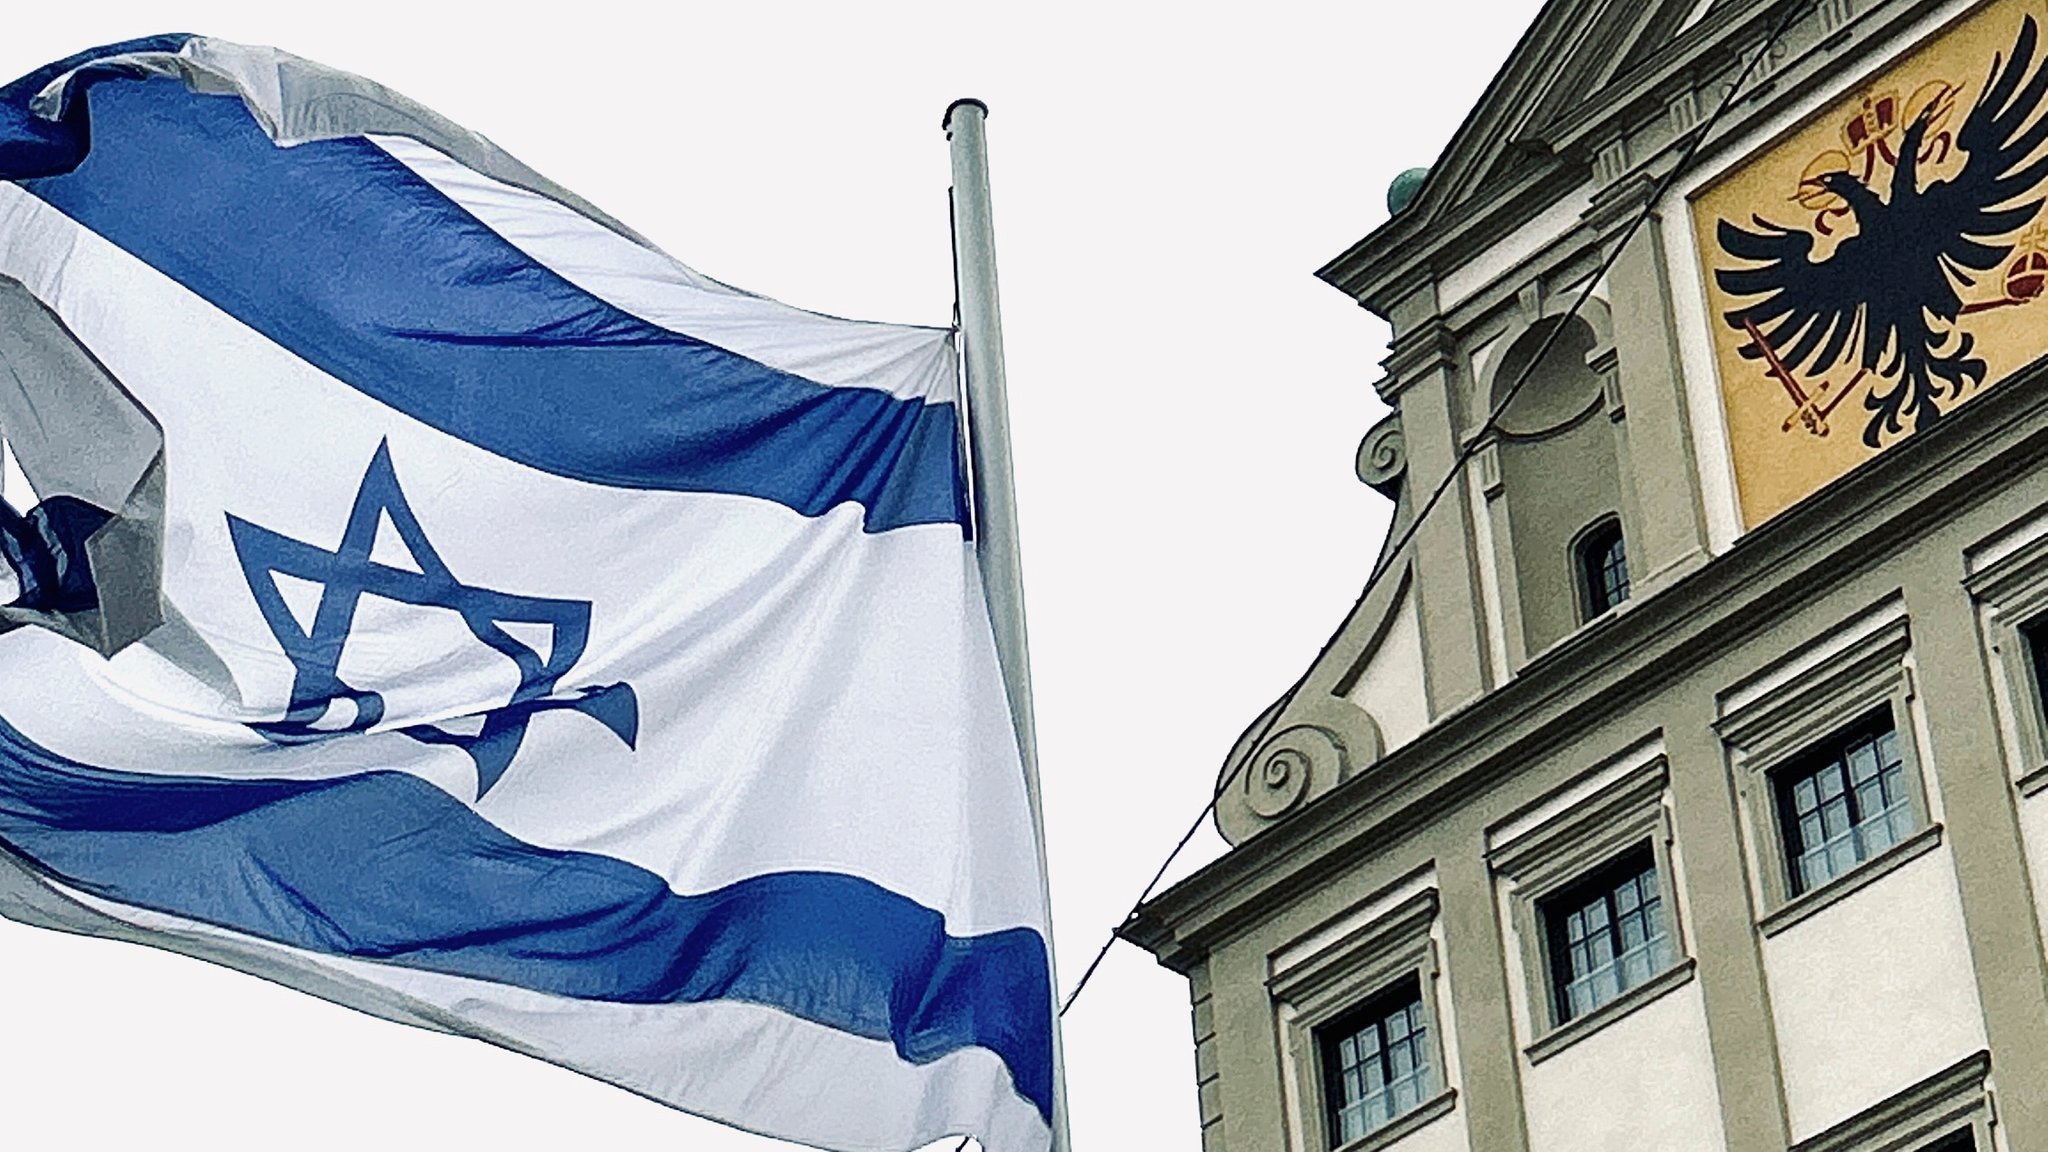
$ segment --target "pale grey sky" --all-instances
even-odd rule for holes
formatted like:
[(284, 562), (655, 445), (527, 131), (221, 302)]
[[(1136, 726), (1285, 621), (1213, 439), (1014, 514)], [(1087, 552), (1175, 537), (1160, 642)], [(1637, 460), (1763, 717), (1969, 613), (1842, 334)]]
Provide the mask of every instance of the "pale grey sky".
[[(816, 311), (942, 325), (951, 311), (943, 109), (957, 95), (987, 100), (1060, 972), (1069, 986), (1204, 801), (1229, 743), (1304, 668), (1356, 597), (1385, 528), (1388, 505), (1351, 476), (1353, 448), (1381, 410), (1371, 391), (1385, 328), (1311, 273), (1385, 218), (1384, 187), (1399, 169), (1431, 163), (1539, 6), (1536, 0), (1215, 6), (1176, 4), (447, 4), (370, 0), (341, 4), (100, 0), (15, 6), (0, 46), (4, 79), (92, 44), (176, 29), (271, 45), (374, 77), (477, 129), (709, 275)], [(0, 923), (0, 1124), (9, 1147), (411, 1148), (764, 1150), (789, 1147), (709, 1125), (559, 1069), (486, 1046), (391, 1025), (183, 957)], [(1121, 944), (1066, 1022), (1068, 1080), (1076, 1148), (1198, 1148), (1185, 984)], [(1175, 874), (1221, 854), (1222, 842), (1205, 829)]]

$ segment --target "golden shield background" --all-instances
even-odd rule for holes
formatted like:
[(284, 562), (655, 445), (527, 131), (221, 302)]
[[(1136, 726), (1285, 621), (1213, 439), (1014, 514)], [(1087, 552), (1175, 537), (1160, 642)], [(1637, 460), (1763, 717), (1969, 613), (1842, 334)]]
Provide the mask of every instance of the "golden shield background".
[[(1740, 355), (1750, 336), (1726, 323), (1726, 313), (1755, 297), (1729, 297), (1714, 280), (1715, 269), (1748, 266), (1722, 250), (1715, 232), (1722, 219), (1754, 229), (1754, 216), (1786, 228), (1817, 232), (1813, 260), (1823, 260), (1856, 226), (1846, 213), (1826, 217), (1832, 236), (1815, 228), (1833, 198), (1804, 179), (1816, 170), (1845, 163), (1859, 176), (1871, 165), (1870, 185), (1885, 196), (1892, 176), (1883, 141), (1894, 149), (1920, 98), (1944, 82), (1958, 88), (1945, 127), (1953, 133), (1974, 105), (1996, 58), (2009, 54), (2027, 14), (2042, 22), (2044, 46), (2036, 56), (2048, 55), (2048, 0), (1994, 0), (1961, 17), (1695, 192), (1692, 211), (1734, 470), (1745, 524), (1754, 527), (1905, 437), (1887, 437), (1873, 450), (1862, 439), (1870, 415), (1863, 402), (1871, 381), (1850, 387), (1855, 363), (1839, 364), (1823, 376), (1799, 375), (1800, 388), (1835, 404), (1827, 418), (1808, 422), (1789, 392), (1762, 361)], [(2037, 297), (2040, 281), (2025, 277), (2035, 258), (2048, 270), (2048, 207), (2030, 230), (2004, 239), (2017, 242), (2004, 272), (1987, 274), (1960, 295), (1984, 309), (1959, 317), (1956, 328), (1972, 335), (1988, 370), (1982, 384), (1942, 406), (1947, 412), (2048, 351), (2048, 300)], [(1920, 186), (1955, 175), (1967, 157), (1953, 148), (1921, 161)]]

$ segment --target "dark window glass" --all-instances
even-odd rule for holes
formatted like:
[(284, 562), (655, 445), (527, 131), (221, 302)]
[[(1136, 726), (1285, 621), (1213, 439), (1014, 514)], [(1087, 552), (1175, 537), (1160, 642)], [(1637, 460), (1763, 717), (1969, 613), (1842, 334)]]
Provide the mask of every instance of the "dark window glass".
[(1976, 1152), (1977, 1144), (1974, 1131), (1970, 1129), (1962, 1129), (1926, 1147), (1925, 1152)]
[(1435, 1090), (1419, 981), (1412, 979), (1319, 1032), (1329, 1118), (1329, 1138), (1333, 1148), (1372, 1132), (1425, 1102)]
[(1619, 521), (1610, 519), (1589, 531), (1581, 540), (1578, 550), (1579, 580), (1583, 598), (1582, 608), (1586, 619), (1590, 620), (1617, 606), (1628, 598), (1630, 589), (1625, 545)]
[(1818, 887), (1903, 839), (1914, 830), (1915, 818), (1907, 793), (1905, 773), (1892, 720), (1888, 711), (1845, 734), (1831, 739), (1808, 757), (1775, 774), (1779, 814), (1786, 850), (1791, 891), (1796, 894)]
[(1646, 981), (1669, 966), (1672, 960), (1654, 854), (1645, 844), (1539, 904), (1547, 940), (1557, 1022), (1561, 1024), (1578, 1017)]

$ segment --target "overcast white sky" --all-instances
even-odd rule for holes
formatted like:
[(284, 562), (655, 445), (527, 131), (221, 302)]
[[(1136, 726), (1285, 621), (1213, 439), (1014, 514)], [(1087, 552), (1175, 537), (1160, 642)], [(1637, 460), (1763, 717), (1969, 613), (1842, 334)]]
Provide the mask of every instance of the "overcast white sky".
[[(1385, 528), (1388, 505), (1352, 477), (1352, 451), (1382, 409), (1371, 392), (1387, 331), (1311, 272), (1385, 219), (1384, 188), (1398, 170), (1432, 161), (1539, 7), (1538, 0), (1360, 0), (1347, 4), (621, 4), (264, 3), (95, 0), (9, 5), (0, 59), (4, 78), (93, 44), (174, 29), (269, 44), (379, 79), (487, 135), (709, 275), (816, 311), (942, 325), (952, 306), (942, 111), (958, 95), (987, 101), (1060, 970), (1069, 986), (1207, 797), (1222, 757), (1239, 732), (1304, 669), (1358, 593)], [(187, 958), (0, 923), (0, 1140), (10, 1147), (415, 1148), (764, 1151), (788, 1146), (735, 1133), (489, 1046), (387, 1024)], [(1185, 982), (1121, 944), (1066, 1021), (1068, 1080), (1076, 1148), (1198, 1149)], [(1206, 829), (1175, 875), (1222, 853)]]

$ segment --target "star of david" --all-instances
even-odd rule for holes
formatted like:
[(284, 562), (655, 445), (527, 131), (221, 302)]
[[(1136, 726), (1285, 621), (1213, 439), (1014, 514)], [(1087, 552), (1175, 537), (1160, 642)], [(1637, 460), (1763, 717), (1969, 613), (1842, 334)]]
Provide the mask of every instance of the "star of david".
[[(367, 594), (410, 605), (456, 611), (476, 639), (514, 662), (521, 680), (506, 704), (470, 718), (474, 732), (423, 724), (396, 729), (422, 743), (457, 746), (475, 761), (480, 799), (513, 764), (532, 716), (543, 710), (568, 709), (596, 720), (630, 748), (637, 740), (638, 706), (632, 686), (624, 682), (558, 694), (558, 684), (583, 655), (588, 640), (591, 602), (514, 594), (459, 582), (432, 546), (400, 487), (387, 442), (380, 444), (361, 482), (340, 546), (330, 551), (228, 514), (230, 531), (245, 577), (269, 627), (296, 671), (285, 717), (249, 727), (278, 744), (306, 743), (371, 729), (382, 721), (386, 708), (381, 694), (349, 686), (338, 672), (360, 600)], [(279, 574), (318, 584), (322, 590), (310, 627), (301, 626), (276, 580)], [(388, 521), (413, 564), (408, 568), (371, 559), (381, 523)], [(506, 625), (546, 625), (552, 637), (546, 657), (507, 631)], [(335, 708), (344, 700), (354, 711)]]

